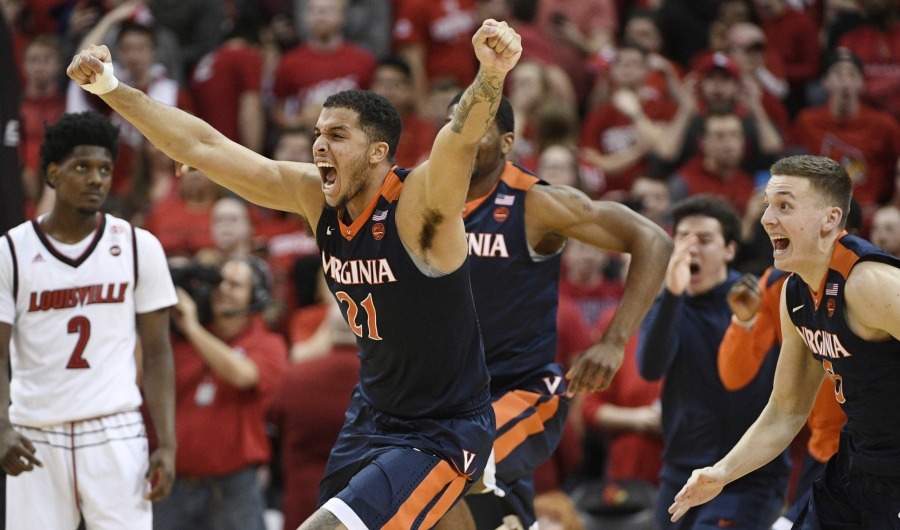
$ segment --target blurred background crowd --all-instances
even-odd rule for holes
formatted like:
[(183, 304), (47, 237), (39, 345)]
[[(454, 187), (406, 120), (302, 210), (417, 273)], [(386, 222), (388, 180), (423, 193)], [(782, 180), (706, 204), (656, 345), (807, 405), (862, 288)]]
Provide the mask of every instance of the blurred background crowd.
[[(166, 157), (98, 99), (69, 82), (64, 71), (70, 57), (89, 44), (107, 44), (113, 52), (116, 76), (157, 100), (190, 111), (245, 147), (279, 160), (311, 162), (314, 124), (325, 98), (336, 91), (359, 88), (382, 93), (404, 117), (397, 164), (410, 169), (427, 158), (437, 130), (445, 123), (449, 101), (472, 80), (477, 65), (469, 39), (483, 18), (506, 20), (523, 38), (524, 54), (505, 85), (515, 112), (515, 142), (510, 159), (550, 182), (575, 186), (594, 198), (623, 202), (672, 232), (671, 205), (694, 194), (716, 194), (740, 214), (738, 246), (731, 268), (760, 276), (771, 264), (771, 244), (759, 223), (769, 165), (784, 155), (803, 153), (828, 156), (842, 164), (853, 179), (862, 236), (900, 256), (900, 26), (897, 0), (111, 0), (0, 0), (15, 68), (2, 83), (18, 85), (18, 152), (22, 195), (21, 216), (31, 219), (50, 208), (53, 190), (44, 184), (39, 154), (44, 128), (65, 113), (93, 109), (111, 116), (121, 129), (120, 152), (106, 210), (154, 233), (163, 244), (177, 282), (202, 304), (203, 284), (228, 275), (220, 267), (233, 257), (253, 256), (266, 268), (256, 281), (248, 333), (265, 335), (267, 348), (253, 382), (227, 377), (201, 363), (178, 376), (178, 396), (179, 476), (193, 481), (249, 469), (274, 527), (293, 528), (314, 510), (316, 486), (357, 376), (353, 337), (324, 286), (314, 240), (300, 216), (252, 206), (214, 184), (202, 173)], [(538, 511), (564, 529), (606, 524), (608, 528), (638, 528), (658, 482), (663, 447), (659, 401), (663, 382), (642, 379), (634, 361), (637, 337), (611, 390), (577, 399), (562, 446), (537, 475)], [(567, 365), (603, 332), (621, 295), (627, 259), (571, 240), (565, 250), (559, 316), (559, 360)], [(202, 402), (211, 377), (236, 393), (227, 406)], [(227, 451), (205, 449), (228, 437), (243, 439)], [(187, 425), (198, 414), (207, 416), (202, 430)], [(802, 434), (797, 443), (799, 460), (806, 446)]]

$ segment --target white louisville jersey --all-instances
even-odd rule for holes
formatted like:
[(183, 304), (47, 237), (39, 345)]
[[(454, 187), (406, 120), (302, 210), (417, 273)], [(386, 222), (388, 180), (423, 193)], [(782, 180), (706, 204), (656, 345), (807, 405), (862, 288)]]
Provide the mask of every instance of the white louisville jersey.
[(43, 231), (39, 221), (29, 221), (11, 230), (0, 241), (0, 321), (13, 325), (10, 349), (12, 373), (10, 419), (15, 424), (38, 427), (97, 417), (137, 408), (142, 402), (136, 382), (135, 348), (137, 339), (136, 315), (175, 305), (177, 299), (161, 245), (154, 236), (115, 217), (99, 214), (98, 227), (82, 254), (74, 259), (64, 255)]

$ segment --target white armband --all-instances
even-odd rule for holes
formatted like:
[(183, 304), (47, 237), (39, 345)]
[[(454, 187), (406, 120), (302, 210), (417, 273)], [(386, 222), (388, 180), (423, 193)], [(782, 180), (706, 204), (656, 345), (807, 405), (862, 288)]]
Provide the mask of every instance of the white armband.
[(117, 88), (119, 81), (114, 75), (114, 68), (112, 63), (104, 63), (103, 73), (95, 74), (95, 81), (87, 84), (81, 85), (81, 88), (93, 94), (98, 95), (106, 94)]

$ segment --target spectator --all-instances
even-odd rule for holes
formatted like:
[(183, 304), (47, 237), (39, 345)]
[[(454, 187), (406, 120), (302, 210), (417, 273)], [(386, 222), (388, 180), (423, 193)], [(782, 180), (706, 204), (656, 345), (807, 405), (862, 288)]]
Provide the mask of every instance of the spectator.
[(305, 17), (310, 33), (310, 39), (298, 47), (287, 52), (281, 57), (275, 74), (274, 91), (277, 100), (273, 118), (277, 127), (286, 128), (306, 125), (302, 119), (305, 108), (318, 108), (330, 94), (346, 90), (368, 88), (376, 62), (374, 56), (368, 51), (346, 41), (342, 33), (348, 0), (309, 0)]
[(741, 120), (736, 114), (725, 112), (711, 112), (704, 118), (704, 131), (701, 141), (701, 152), (683, 165), (669, 178), (669, 189), (671, 200), (677, 202), (691, 195), (706, 193), (720, 197), (736, 209), (739, 213), (743, 214), (754, 189), (754, 178), (740, 168), (740, 163), (743, 158), (745, 141)]
[(864, 22), (851, 31), (843, 35), (838, 41), (838, 46), (847, 48), (858, 56), (864, 66), (865, 89), (863, 93), (863, 100), (868, 104), (891, 113), (895, 119), (900, 120), (900, 21), (895, 0), (869, 0), (859, 3), (863, 10)]
[[(347, 0), (346, 16), (343, 28), (343, 35), (351, 43), (369, 51), (379, 60), (383, 59), (389, 56), (391, 44), (392, 4), (399, 4), (390, 0)], [(294, 22), (301, 40), (304, 41), (310, 38), (308, 27), (305, 20), (306, 10), (309, 0), (295, 0), (293, 4)]]
[(755, 81), (742, 76), (738, 65), (724, 53), (717, 52), (703, 57), (697, 63), (695, 72), (686, 76), (679, 97), (678, 111), (655, 145), (655, 153), (665, 165), (673, 164), (677, 166), (699, 150), (699, 140), (703, 134), (703, 116), (709, 112), (733, 112), (741, 117), (747, 144), (741, 166), (745, 171), (752, 172), (768, 168), (769, 164), (783, 149), (784, 143), (777, 123), (786, 128), (789, 122), (782, 106), (780, 114), (775, 108), (771, 116), (764, 106), (761, 90)]
[[(154, 99), (168, 105), (191, 111), (193, 106), (187, 92), (179, 87), (178, 83), (166, 75), (166, 68), (155, 62), (156, 40), (156, 31), (151, 27), (124, 19), (120, 24), (116, 44), (121, 62), (116, 68), (117, 76)], [(111, 194), (121, 198), (128, 195), (132, 190), (135, 167), (136, 152), (141, 149), (144, 139), (136, 128), (116, 114), (112, 114), (112, 120), (120, 129), (120, 158), (117, 167)], [(98, 98), (88, 94), (79, 88), (77, 84), (69, 82), (67, 97), (67, 112), (77, 112), (90, 109), (109, 111), (108, 107)], [(97, 27), (84, 37), (83, 48), (94, 42), (99, 42), (104, 22), (100, 22)], [(124, 4), (106, 16), (117, 20), (127, 11), (121, 10), (128, 5)]]
[(577, 307), (583, 323), (589, 329), (595, 329), (601, 315), (605, 310), (618, 304), (624, 291), (624, 286), (619, 278), (606, 276), (613, 262), (610, 254), (596, 247), (582, 243), (577, 240), (569, 240), (563, 254), (563, 265), (560, 280), (560, 296)]
[(550, 38), (556, 50), (558, 63), (565, 71), (571, 80), (579, 104), (584, 104), (590, 89), (591, 80), (585, 67), (585, 58), (593, 56), (608, 46), (613, 46), (618, 28), (618, 16), (614, 0), (584, 0), (576, 2), (565, 0), (540, 0), (539, 4), (537, 23)]
[(191, 89), (196, 105), (197, 115), (231, 139), (260, 154), (263, 150), (266, 128), (265, 114), (261, 93), (263, 74), (263, 58), (258, 43), (259, 24), (250, 13), (248, 8), (244, 8), (225, 42), (201, 58), (193, 72), (191, 79)]
[(457, 0), (450, 2), (436, 2), (432, 0), (404, 0), (399, 3), (393, 29), (393, 43), (396, 53), (405, 60), (411, 68), (416, 97), (420, 107), (424, 107), (428, 95), (435, 86), (448, 83), (455, 85), (459, 88), (445, 101), (445, 105), (438, 112), (440, 124), (446, 119), (446, 103), (476, 76), (476, 62), (470, 46), (470, 37), (478, 24), (474, 0)]
[(154, 506), (154, 527), (158, 529), (234, 528), (264, 530), (262, 492), (257, 477), (258, 467), (268, 464), (271, 450), (264, 426), (264, 414), (286, 369), (287, 349), (282, 337), (266, 330), (258, 315), (266, 306), (270, 297), (265, 265), (251, 258), (241, 257), (227, 259), (220, 268), (221, 282), (209, 294), (210, 321), (202, 323), (197, 308), (204, 300), (195, 300), (183, 289), (178, 290), (178, 303), (173, 310), (173, 321), (181, 335), (173, 337), (176, 384), (177, 477), (170, 497)]
[(183, 64), (183, 71), (171, 73), (178, 80), (189, 79), (189, 74), (204, 55), (213, 51), (223, 41), (225, 24), (225, 3), (220, 0), (149, 0), (148, 3), (157, 27), (169, 30), (177, 38), (178, 48)]
[(177, 188), (166, 197), (151, 207), (145, 220), (145, 228), (159, 238), (167, 255), (190, 257), (201, 249), (214, 246), (210, 226), (210, 212), (213, 205), (218, 199), (224, 196), (224, 190), (199, 170), (183, 166)]
[(670, 215), (671, 199), (666, 181), (645, 176), (639, 176), (633, 183), (628, 197), (636, 207), (637, 211), (650, 219), (671, 233), (671, 220)]
[(663, 129), (676, 113), (676, 106), (663, 99), (649, 99), (642, 97), (641, 88), (645, 82), (648, 70), (648, 59), (644, 50), (629, 44), (618, 46), (611, 69), (614, 92), (610, 102), (592, 111), (585, 119), (581, 133), (581, 144), (584, 148), (583, 155), (587, 161), (602, 171), (606, 179), (605, 192), (615, 191), (626, 192), (636, 177), (648, 170), (648, 155), (656, 143)]
[(380, 61), (373, 75), (371, 90), (383, 96), (391, 102), (401, 115), (403, 126), (396, 156), (396, 164), (404, 168), (412, 168), (428, 158), (437, 130), (435, 123), (418, 114), (413, 84), (412, 71), (406, 62), (399, 58), (388, 58)]
[[(636, 356), (637, 344), (637, 333), (628, 340), (622, 366), (608, 389), (604, 392), (586, 394), (581, 410), (582, 419), (587, 430), (603, 434), (608, 440), (607, 466), (605, 476), (607, 481), (640, 481), (656, 486), (662, 465), (661, 455), (663, 450), (660, 403), (661, 381), (645, 381), (638, 372)], [(608, 308), (600, 317), (596, 333), (602, 333), (612, 318), (613, 310)]]
[(789, 85), (787, 104), (790, 115), (794, 116), (806, 103), (807, 84), (815, 80), (819, 72), (821, 51), (817, 25), (814, 19), (802, 9), (796, 9), (786, 0), (752, 0), (769, 45), (780, 58), (784, 68), (785, 78)]
[(658, 17), (655, 11), (643, 9), (638, 9), (630, 12), (623, 26), (621, 42), (630, 42), (645, 50), (648, 55), (648, 62), (649, 72), (641, 89), (642, 93), (649, 91), (651, 99), (665, 99), (673, 101), (677, 100), (680, 80), (683, 75), (683, 68), (668, 57), (659, 24)]
[(577, 156), (571, 148), (563, 145), (555, 144), (548, 147), (542, 151), (538, 160), (537, 173), (541, 175), (543, 179), (551, 184), (569, 186), (584, 191), (584, 187), (580, 174)]
[(45, 186), (40, 166), (40, 147), (43, 141), (45, 127), (54, 124), (65, 111), (65, 99), (61, 89), (61, 78), (59, 73), (62, 65), (58, 38), (54, 35), (42, 34), (34, 38), (25, 49), (24, 64), (25, 77), (19, 109), (21, 134), (19, 147), (22, 164), (22, 182), (25, 193), (27, 217), (32, 218), (35, 213), (45, 213), (52, 205), (52, 188)]
[(655, 381), (664, 378), (661, 403), (665, 450), (655, 513), (659, 529), (727, 526), (762, 529), (775, 522), (783, 503), (788, 474), (786, 453), (754, 473), (737, 480), (726, 489), (719, 501), (694, 512), (691, 519), (676, 524), (671, 522), (667, 510), (674, 496), (696, 467), (712, 464), (727, 452), (762, 411), (771, 390), (775, 363), (774, 358), (745, 389), (735, 392), (727, 391), (720, 380), (716, 365), (716, 354), (731, 317), (726, 295), (740, 275), (729, 268), (740, 236), (740, 220), (732, 207), (720, 199), (699, 195), (677, 203), (673, 209), (675, 250), (669, 263), (665, 287), (641, 327), (637, 357), (639, 371), (646, 380)]
[(214, 246), (200, 251), (195, 255), (195, 259), (204, 263), (219, 266), (229, 259), (250, 256), (253, 249), (253, 226), (247, 204), (240, 199), (232, 196), (225, 196), (215, 201), (210, 211), (210, 229)]
[(864, 89), (863, 66), (857, 56), (847, 48), (839, 48), (826, 57), (823, 83), (828, 93), (828, 102), (821, 106), (802, 110), (796, 118), (793, 130), (794, 142), (809, 154), (826, 156), (838, 162), (846, 169), (852, 180), (854, 197), (862, 206), (865, 220), (862, 232), (867, 233), (870, 219), (876, 208), (890, 199), (893, 192), (893, 176), (896, 163), (900, 154), (900, 129), (896, 120), (888, 113), (861, 102), (861, 95)]
[(872, 243), (896, 257), (900, 257), (900, 209), (892, 205), (887, 205), (878, 209), (875, 214), (873, 220), (871, 234)]
[(767, 108), (772, 108), (777, 105), (781, 105), (781, 101), (787, 97), (790, 87), (784, 76), (784, 68), (780, 57), (768, 47), (766, 35), (761, 28), (751, 22), (740, 22), (732, 25), (726, 33), (727, 53), (738, 65), (744, 75), (755, 79), (763, 91), (762, 97), (771, 100), (766, 103)]

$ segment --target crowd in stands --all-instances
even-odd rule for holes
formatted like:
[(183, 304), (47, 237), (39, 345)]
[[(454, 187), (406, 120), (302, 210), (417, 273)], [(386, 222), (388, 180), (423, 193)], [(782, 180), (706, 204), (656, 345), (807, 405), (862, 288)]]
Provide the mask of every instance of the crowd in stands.
[[(426, 159), (437, 131), (446, 121), (448, 103), (476, 74), (470, 36), (485, 17), (508, 21), (523, 38), (523, 57), (507, 81), (507, 96), (514, 108), (516, 141), (509, 158), (549, 182), (577, 187), (595, 199), (622, 201), (676, 235), (672, 212), (700, 194), (715, 195), (735, 215), (718, 217), (722, 248), (699, 251), (690, 275), (710, 275), (710, 284), (677, 303), (671, 287), (629, 344), (625, 362), (609, 391), (576, 398), (560, 450), (537, 474), (538, 512), (546, 528), (582, 528), (574, 510), (603, 519), (651, 508), (632, 501), (659, 487), (671, 497), (684, 481), (682, 472), (716, 461), (695, 448), (703, 429), (722, 429), (721, 417), (704, 423), (683, 410), (702, 402), (745, 412), (708, 451), (730, 448), (766, 401), (775, 364), (762, 362), (755, 381), (728, 388), (716, 368), (717, 347), (730, 323), (728, 292), (742, 272), (762, 276), (772, 264), (771, 244), (759, 223), (769, 166), (784, 155), (804, 153), (827, 156), (843, 164), (852, 178), (861, 218), (859, 234), (895, 255), (900, 255), (900, 8), (893, 0), (0, 0), (3, 17), (11, 27), (20, 93), (20, 157), (28, 218), (47, 212), (54, 192), (41, 175), (39, 152), (45, 126), (66, 113), (93, 109), (110, 115), (121, 130), (119, 158), (107, 210), (157, 235), (173, 264), (187, 261), (220, 267), (236, 258), (253, 256), (267, 264), (272, 302), (261, 315), (266, 327), (253, 330), (278, 347), (246, 357), (267, 369), (246, 409), (224, 414), (254, 436), (267, 432), (271, 446), (245, 453), (270, 509), (284, 513), (284, 528), (294, 528), (315, 510), (316, 485), (332, 442), (340, 427), (358, 367), (352, 340), (332, 298), (323, 290), (315, 242), (302, 217), (250, 205), (216, 185), (201, 172), (166, 157), (98, 99), (69, 82), (64, 71), (68, 56), (93, 43), (112, 48), (116, 77), (157, 100), (192, 112), (247, 148), (280, 160), (311, 162), (315, 122), (326, 96), (347, 89), (370, 89), (390, 99), (404, 120), (396, 164), (410, 169)], [(621, 294), (628, 259), (571, 240), (565, 249), (560, 289), (559, 360), (567, 365), (602, 335)], [(179, 418), (203, 416), (203, 387), (211, 378), (199, 358), (175, 364), (195, 372), (189, 398), (179, 397)], [(191, 488), (190, 477), (234, 470), (201, 459), (226, 457), (195, 446), (182, 488)], [(762, 487), (787, 483), (786, 458), (755, 475)], [(215, 438), (217, 419), (206, 418), (191, 436)], [(795, 472), (804, 458), (808, 431), (796, 442)], [(255, 361), (266, 356), (283, 356), (285, 367)], [(193, 447), (182, 439), (187, 427), (178, 424), (180, 449)], [(697, 356), (671, 362), (679, 348)]]

